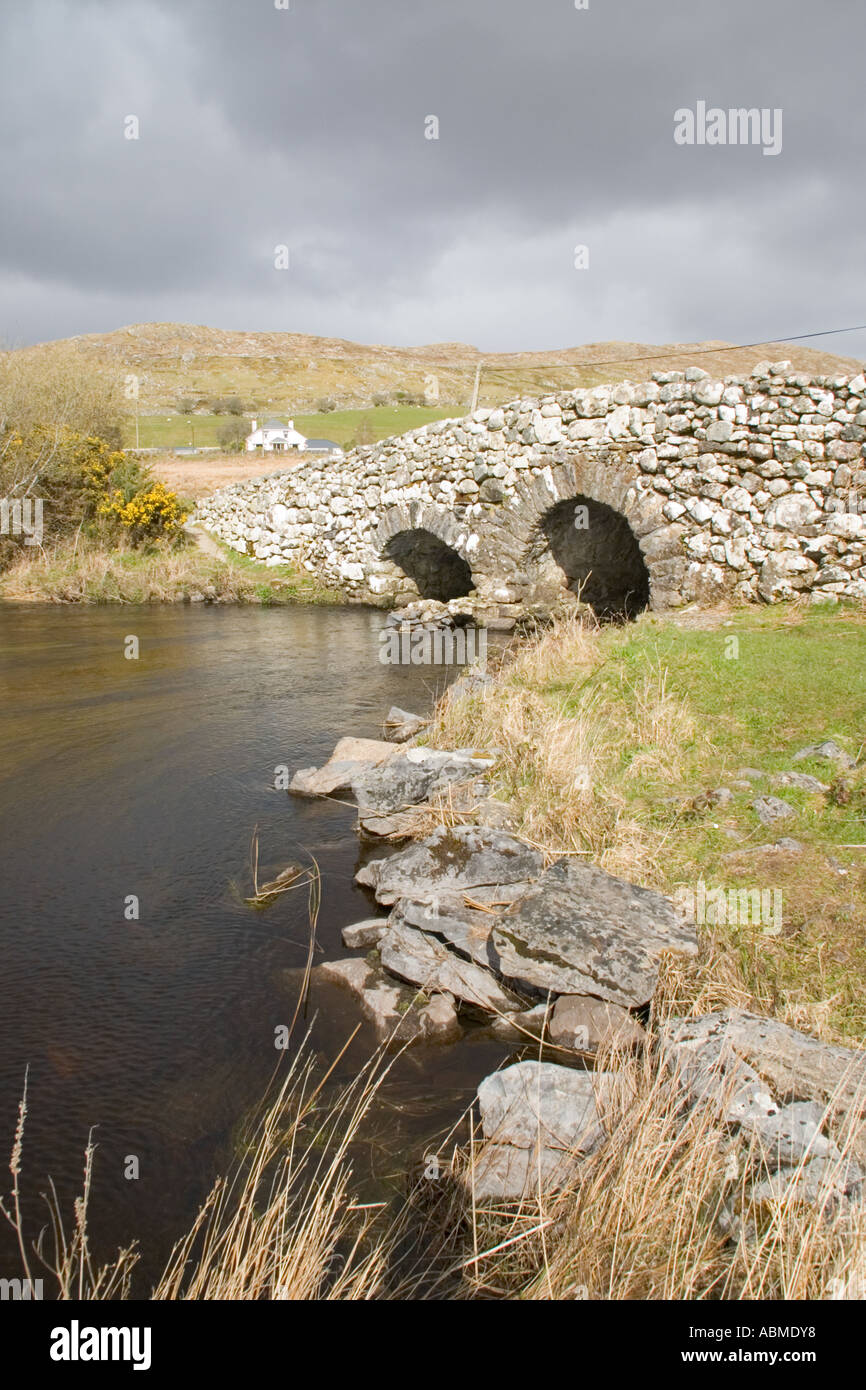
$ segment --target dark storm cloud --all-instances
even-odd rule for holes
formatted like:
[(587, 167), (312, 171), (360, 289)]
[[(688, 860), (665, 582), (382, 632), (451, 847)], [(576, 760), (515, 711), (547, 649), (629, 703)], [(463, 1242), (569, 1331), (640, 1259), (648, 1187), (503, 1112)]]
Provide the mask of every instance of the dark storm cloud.
[[(287, 12), (267, 0), (74, 0), (4, 8), (1, 177), (5, 203), (0, 256), (0, 331), (19, 340), (101, 329), (141, 319), (191, 320), (228, 327), (279, 328), (381, 341), (472, 340), (491, 350), (557, 346), (595, 339), (756, 338), (866, 320), (861, 244), (864, 111), (859, 64), (866, 19), (855, 0), (839, 0), (829, 11), (794, 0), (730, 0), (725, 6), (684, 0), (595, 0), (582, 12), (569, 0), (414, 0), (293, 0)], [(679, 147), (673, 140), (674, 110), (706, 104), (783, 109), (783, 149), (774, 159), (755, 147)], [(123, 139), (123, 119), (133, 113), (142, 123), (138, 142)], [(274, 246), (290, 245), (291, 270), (273, 269)], [(590, 246), (590, 270), (572, 266), (576, 242)], [(832, 342), (841, 351), (866, 353), (864, 336)], [(439, 140), (423, 138), (428, 115), (440, 120)]]

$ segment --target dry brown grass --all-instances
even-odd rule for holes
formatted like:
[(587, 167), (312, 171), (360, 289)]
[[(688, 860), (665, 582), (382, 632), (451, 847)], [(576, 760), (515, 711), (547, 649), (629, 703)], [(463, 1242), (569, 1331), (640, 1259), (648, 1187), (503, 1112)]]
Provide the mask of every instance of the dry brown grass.
[(300, 461), (289, 456), (284, 461), (278, 456), (263, 456), (259, 453), (209, 454), (193, 457), (178, 456), (170, 452), (148, 457), (148, 464), (156, 478), (163, 482), (180, 496), (195, 502), (231, 484), (262, 476), (270, 472), (284, 471)]
[(597, 628), (577, 618), (567, 618), (512, 656), (494, 683), (469, 696), (445, 695), (428, 735), (436, 746), (473, 746), (500, 749), (499, 791), (513, 806), (515, 832), (550, 853), (589, 852), (609, 871), (637, 874), (642, 881), (653, 881), (653, 865), (664, 850), (665, 833), (634, 814), (625, 791), (650, 775), (673, 784), (682, 776), (682, 750), (700, 737), (688, 705), (669, 691), (666, 669), (655, 664), (644, 672), (633, 686), (591, 688), (587, 681), (605, 660)]
[[(217, 1181), (187, 1233), (177, 1243), (150, 1297), (157, 1300), (358, 1299), (380, 1294), (393, 1234), (387, 1223), (378, 1234), (371, 1229), (381, 1208), (360, 1206), (352, 1198), (350, 1150), (389, 1067), (382, 1051), (376, 1054), (350, 1085), (324, 1102), (323, 1094), (339, 1055), (327, 1073), (317, 1079), (306, 1049), (301, 1047), (274, 1096), (248, 1129), (244, 1153), (231, 1176)], [(22, 1217), (19, 1190), (27, 1108), (26, 1083), (12, 1157), (13, 1193), (0, 1209), (16, 1235), (24, 1277), (47, 1274), (56, 1299), (110, 1300), (130, 1298), (138, 1253), (133, 1243), (100, 1266), (93, 1260), (88, 1234), (95, 1148), (91, 1138), (86, 1149), (82, 1193), (74, 1202), (72, 1225), (68, 1230), (53, 1183), (47, 1198), (49, 1228), (28, 1241)]]
[[(435, 1182), (421, 1175), (404, 1199), (388, 1204), (356, 1201), (350, 1153), (390, 1068), (381, 1049), (350, 1085), (329, 1096), (327, 1074), (318, 1079), (302, 1048), (273, 1099), (249, 1127), (243, 1156), (232, 1176), (217, 1182), (190, 1229), (177, 1244), (150, 1297), (159, 1300), (543, 1299), (667, 1300), (860, 1298), (866, 1266), (866, 1220), (862, 1206), (839, 1204), (834, 1197), (835, 1178), (859, 1141), (853, 1124), (834, 1131), (842, 1156), (826, 1172), (817, 1200), (807, 1203), (790, 1194), (758, 1203), (751, 1186), (768, 1172), (758, 1142), (731, 1134), (720, 1119), (720, 1104), (686, 1107), (672, 1076), (652, 1049), (638, 1056), (614, 1045), (598, 1058), (597, 1100), (608, 1140), (580, 1164), (568, 1188), (507, 1205), (474, 1200), (470, 1169), (473, 1148), (456, 1148), (453, 1130), (435, 1148), (452, 1156)], [(55, 1193), (49, 1202), (54, 1250), (41, 1238), (28, 1248), (21, 1223), (18, 1198), (26, 1093), (13, 1152), (14, 1198), (2, 1211), (15, 1229), (27, 1278), (37, 1265), (53, 1276), (58, 1299), (122, 1299), (130, 1297), (137, 1252), (130, 1246), (99, 1268), (92, 1261), (87, 1234), (93, 1162), (93, 1143), (88, 1143), (83, 1194), (75, 1203), (72, 1232), (65, 1230)], [(831, 1097), (825, 1112), (833, 1134), (835, 1107)]]
[(759, 1145), (730, 1135), (710, 1106), (684, 1110), (680, 1093), (660, 1060), (650, 1053), (638, 1058), (614, 1050), (599, 1059), (598, 1101), (609, 1139), (592, 1157), (581, 1163), (571, 1187), (554, 1197), (543, 1194), (517, 1207), (476, 1206), (469, 1215), (472, 1258), (466, 1262), (464, 1277), (468, 1295), (559, 1299), (825, 1299), (862, 1286), (866, 1241), (863, 1207), (846, 1208), (833, 1200), (833, 1183), (853, 1145), (850, 1130), (839, 1134), (843, 1157), (829, 1170), (814, 1206), (788, 1197), (759, 1204), (751, 1194), (751, 1181), (767, 1171)]
[(27, 552), (0, 576), (0, 601), (10, 602), (143, 604), (192, 601), (235, 603), (337, 602), (341, 596), (320, 588), (307, 574), (269, 568), (240, 556), (208, 553), (191, 543), (140, 550), (119, 547), (111, 550), (79, 536), (37, 551)]

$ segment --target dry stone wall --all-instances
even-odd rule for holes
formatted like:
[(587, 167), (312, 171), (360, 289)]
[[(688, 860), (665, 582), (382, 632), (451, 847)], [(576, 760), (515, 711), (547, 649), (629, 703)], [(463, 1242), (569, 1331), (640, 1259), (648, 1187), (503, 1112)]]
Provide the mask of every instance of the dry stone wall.
[(866, 376), (806, 376), (781, 362), (759, 364), (749, 377), (717, 380), (698, 368), (653, 374), (653, 380), (558, 393), (475, 412), (466, 419), (439, 421), (334, 461), (312, 462), (224, 489), (200, 503), (195, 520), (236, 549), (275, 565), (292, 561), (357, 601), (391, 604), (419, 596), (454, 599), (456, 590), (472, 588), (477, 609), (505, 618), (566, 601), (580, 588), (597, 609), (667, 608), (731, 597), (771, 603), (801, 594), (866, 598)]

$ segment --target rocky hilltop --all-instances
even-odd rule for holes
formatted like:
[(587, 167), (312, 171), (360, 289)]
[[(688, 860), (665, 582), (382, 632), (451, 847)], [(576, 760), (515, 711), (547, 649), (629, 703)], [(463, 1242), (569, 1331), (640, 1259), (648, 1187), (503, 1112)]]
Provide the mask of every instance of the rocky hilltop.
[[(371, 406), (374, 396), (401, 390), (411, 394), (423, 393), (431, 375), (436, 377), (441, 402), (469, 405), (477, 367), (483, 361), (480, 403), (499, 404), (519, 396), (584, 387), (646, 375), (649, 369), (675, 369), (689, 362), (720, 376), (747, 373), (763, 358), (788, 357), (798, 372), (855, 374), (862, 367), (858, 361), (805, 347), (770, 345), (740, 348), (716, 341), (660, 345), (612, 341), (538, 352), (488, 353), (465, 343), (435, 343), (419, 346), (364, 345), (342, 339), (285, 332), (246, 332), (175, 323), (144, 323), (19, 350), (39, 355), (71, 345), (98, 368), (139, 375), (142, 412), (171, 411), (183, 395), (200, 400), (237, 393), (252, 408), (310, 412), (324, 396), (347, 408)], [(638, 372), (638, 359), (653, 359), (646, 372)]]

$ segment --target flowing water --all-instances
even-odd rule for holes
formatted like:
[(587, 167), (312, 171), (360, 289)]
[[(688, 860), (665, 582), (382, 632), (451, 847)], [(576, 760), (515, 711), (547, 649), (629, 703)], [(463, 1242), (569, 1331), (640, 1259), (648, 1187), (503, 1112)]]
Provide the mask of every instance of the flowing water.
[[(273, 1030), (292, 1019), (291, 971), (304, 966), (309, 938), (306, 893), (290, 892), (261, 913), (247, 907), (251, 839), (258, 827), (261, 882), (303, 854), (314, 854), (323, 875), (317, 961), (343, 954), (339, 933), (345, 924), (371, 914), (372, 900), (351, 882), (361, 856), (352, 808), (332, 802), (296, 800), (274, 789), (275, 768), (320, 765), (343, 734), (378, 737), (387, 707), (428, 708), (456, 668), (382, 665), (378, 659), (382, 615), (366, 610), (330, 608), (0, 608), (0, 805), (2, 812), (0, 922), (0, 1162), (6, 1175), (25, 1073), (29, 1069), (23, 1180), (31, 1234), (47, 1217), (39, 1195), (52, 1177), (67, 1212), (79, 1187), (89, 1128), (98, 1144), (91, 1211), (100, 1255), (136, 1238), (149, 1278), (231, 1157), (237, 1125), (262, 1096), (277, 1060)], [(505, 1049), (478, 1031), (456, 1046), (412, 1049), (400, 1058), (369, 1131), (363, 1164), (366, 1181), (399, 1183), (402, 1170), (467, 1104), (479, 1079), (501, 1061)], [(337, 989), (318, 987), (312, 998), (312, 1048), (323, 1063), (333, 1061), (359, 1019), (351, 998)], [(350, 1077), (372, 1047), (366, 1027), (337, 1067), (337, 1078)], [(0, 1225), (0, 1275), (20, 1274), (13, 1239)], [(130, 894), (139, 898), (139, 920), (124, 915)], [(138, 638), (139, 659), (126, 658), (129, 637)], [(124, 1177), (133, 1154), (139, 1161), (139, 1178)]]

